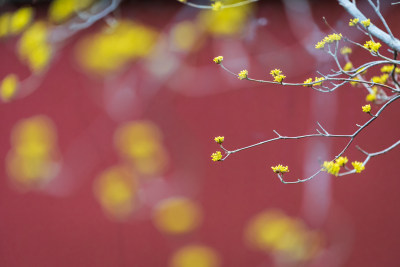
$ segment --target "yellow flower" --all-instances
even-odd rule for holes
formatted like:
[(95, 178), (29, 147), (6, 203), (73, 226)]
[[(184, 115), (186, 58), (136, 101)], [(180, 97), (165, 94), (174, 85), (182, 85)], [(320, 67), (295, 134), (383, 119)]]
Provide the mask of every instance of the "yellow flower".
[(247, 79), (248, 75), (248, 71), (247, 70), (243, 70), (238, 73), (238, 77), (240, 80)]
[(332, 42), (337, 41), (341, 40), (342, 36), (342, 34), (338, 34), (335, 33), (331, 34), (325, 37), (323, 40), (325, 43), (334, 43)]
[(12, 15), (10, 23), (10, 30), (12, 34), (18, 34), (24, 30), (30, 23), (32, 21), (34, 10), (30, 7), (24, 7), (19, 9)]
[(362, 162), (361, 162), (356, 161), (352, 162), (352, 164), (356, 173), (359, 173), (365, 169), (365, 167)]
[(273, 71), (272, 69), (270, 73), (273, 77), (278, 76), (283, 72), (279, 69), (274, 69)]
[(53, 49), (47, 40), (49, 33), (49, 29), (46, 23), (42, 21), (37, 21), (27, 29), (23, 34), (20, 39), (18, 50), (19, 57), (26, 63), (33, 72), (40, 72), (46, 68), (49, 64), (51, 60)]
[(381, 83), (384, 84), (386, 83), (389, 77), (389, 75), (387, 74), (382, 74), (380, 77)]
[(372, 52), (375, 52), (376, 53), (381, 46), (381, 44), (380, 43), (376, 43), (370, 40), (371, 41), (366, 41), (366, 42), (363, 46)]
[(338, 164), (340, 166), (344, 166), (348, 161), (347, 157), (340, 157), (336, 159), (336, 164)]
[(321, 42), (318, 42), (315, 46), (316, 49), (320, 49), (324, 48), (325, 42), (323, 41), (319, 41)]
[(342, 55), (344, 55), (352, 53), (352, 49), (348, 47), (344, 46), (345, 47), (342, 47), (340, 51)]
[(215, 137), (214, 139), (216, 143), (221, 144), (224, 142), (224, 136), (217, 136), (219, 137)]
[(18, 77), (14, 74), (9, 74), (9, 75), (5, 77), (0, 85), (0, 98), (5, 102), (9, 102), (15, 95), (17, 91), (18, 87)]
[(350, 80), (354, 80), (349, 82), (351, 83), (350, 84), (353, 86), (359, 85), (358, 84), (359, 78), (355, 77)]
[(343, 68), (344, 71), (348, 71), (352, 69), (353, 67), (353, 66), (352, 62), (347, 62), (345, 66)]
[(182, 3), (187, 3), (187, 0), (177, 0)]
[(279, 69), (273, 69), (275, 70), (271, 70), (270, 73), (274, 78), (274, 81), (281, 83), (286, 76), (281, 73), (283, 72)]
[(336, 176), (338, 176), (338, 174), (340, 170), (340, 165), (337, 163), (332, 162), (334, 161), (326, 161), (323, 163), (322, 170), (322, 171), (326, 171), (326, 172)]
[(214, 58), (213, 61), (217, 64), (218, 64), (222, 63), (223, 59), (223, 56), (218, 56)]
[(377, 93), (375, 91), (371, 93), (366, 96), (366, 101), (369, 102), (373, 102), (377, 99), (376, 98)]
[(274, 77), (274, 81), (281, 83), (282, 82), (285, 77), (286, 79), (286, 76), (284, 75), (279, 75)]
[(211, 155), (212, 159), (212, 161), (221, 161), (222, 157), (222, 155), (220, 151), (217, 151)]
[(321, 82), (313, 84), (316, 85), (322, 85), (322, 82), (324, 79), (324, 77), (319, 77), (321, 78), (315, 77), (315, 82), (321, 81)]
[(373, 76), (371, 79), (372, 82), (377, 83), (385, 84), (386, 83), (389, 76), (388, 74), (383, 74), (380, 76)]
[(355, 19), (350, 19), (349, 24), (349, 26), (355, 26), (359, 21), (359, 19), (357, 18), (353, 18)]
[(92, 5), (94, 1), (92, 0), (55, 0), (51, 2), (51, 3), (48, 10), (48, 14), (50, 21), (57, 23), (61, 23), (69, 19), (73, 16), (80, 11), (85, 9)]
[(366, 113), (370, 113), (371, 109), (371, 105), (369, 104), (362, 106), (362, 111)]
[(357, 74), (361, 74), (362, 75), (366, 74), (368, 70), (366, 69), (364, 68), (366, 67), (363, 67), (357, 70)]
[(308, 79), (304, 81), (304, 85), (302, 86), (307, 87), (312, 87), (312, 84), (308, 84), (313, 82), (313, 79), (312, 78), (308, 78)]
[(368, 20), (361, 21), (361, 23), (365, 28), (366, 26), (366, 28), (370, 26), (370, 19), (366, 19)]
[[(394, 65), (385, 65), (381, 68), (381, 72), (386, 73), (391, 73), (393, 71), (394, 67)], [(395, 73), (400, 73), (400, 68), (396, 68), (395, 71)]]
[(215, 3), (211, 4), (212, 9), (213, 11), (217, 11), (221, 10), (223, 6), (221, 2), (222, 1), (216, 1)]
[(280, 164), (274, 167), (274, 166), (271, 167), (274, 172), (278, 174), (278, 173), (282, 173), (283, 174), (287, 172), (289, 172), (288, 166), (284, 166)]
[(377, 83), (381, 83), (381, 80), (379, 76), (373, 76), (371, 79), (372, 82)]

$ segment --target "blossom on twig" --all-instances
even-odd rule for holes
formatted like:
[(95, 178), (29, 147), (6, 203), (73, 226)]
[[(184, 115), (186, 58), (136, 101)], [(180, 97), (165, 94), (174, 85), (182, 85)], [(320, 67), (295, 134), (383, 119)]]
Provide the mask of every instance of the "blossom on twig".
[(216, 143), (221, 144), (224, 142), (224, 136), (217, 136), (219, 137), (215, 137), (214, 139)]
[(248, 71), (247, 70), (243, 70), (238, 73), (238, 77), (240, 80), (247, 79), (248, 75)]
[(220, 151), (216, 151), (214, 154), (213, 152), (211, 156), (212, 160), (213, 161), (221, 161), (222, 157), (222, 155)]
[(284, 166), (280, 164), (276, 166), (272, 166), (271, 168), (274, 172), (278, 174), (281, 173), (283, 174), (289, 172), (288, 166)]
[(356, 173), (359, 173), (365, 169), (365, 167), (362, 162), (357, 161), (353, 161), (355, 162), (352, 162), (352, 164)]

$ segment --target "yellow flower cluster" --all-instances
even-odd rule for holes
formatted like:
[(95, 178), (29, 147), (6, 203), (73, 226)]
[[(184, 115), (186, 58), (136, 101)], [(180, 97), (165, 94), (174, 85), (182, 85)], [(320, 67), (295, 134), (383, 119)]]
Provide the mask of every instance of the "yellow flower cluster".
[(214, 139), (216, 143), (221, 144), (224, 142), (224, 137), (222, 136), (217, 136), (219, 137), (215, 137)]
[(49, 33), (49, 29), (46, 23), (42, 21), (37, 21), (26, 30), (21, 37), (19, 44), (18, 51), (19, 56), (21, 60), (25, 62), (33, 72), (39, 72), (46, 68), (50, 62), (53, 50), (51, 46), (47, 40)]
[(325, 42), (321, 41), (319, 41), (315, 46), (316, 49), (320, 49), (324, 48)]
[[(324, 162), (322, 168), (323, 166), (322, 171), (326, 171), (326, 172), (336, 176), (338, 176), (340, 169), (340, 168), (344, 166), (348, 161), (347, 157), (339, 157), (335, 162), (331, 161), (326, 161)], [(365, 167), (362, 162), (354, 161), (352, 164), (356, 173), (359, 173), (365, 169)]]
[(223, 5), (221, 1), (216, 1), (216, 2), (211, 4), (212, 10), (214, 11), (218, 11), (222, 9)]
[(381, 46), (381, 44), (380, 43), (376, 43), (370, 40), (368, 41), (366, 41), (366, 42), (363, 46), (372, 52), (375, 52), (376, 53)]
[(369, 104), (362, 106), (362, 111), (366, 113), (370, 113), (371, 109), (371, 105)]
[(273, 171), (274, 172), (278, 174), (278, 173), (282, 173), (283, 174), (289, 172), (288, 166), (284, 166), (280, 164), (276, 166), (273, 166), (271, 167)]
[(336, 159), (336, 163), (340, 166), (344, 166), (348, 161), (348, 158), (346, 157), (340, 157)]
[(322, 171), (326, 171), (326, 172), (336, 176), (338, 176), (338, 174), (340, 170), (340, 166), (339, 164), (332, 161), (326, 161), (323, 163), (322, 170)]
[(16, 93), (17, 92), (19, 83), (18, 78), (15, 74), (8, 74), (3, 80), (0, 85), (0, 96), (1, 100), (5, 102), (10, 102), (8, 101), (12, 100)]
[(6, 12), (0, 16), (0, 38), (9, 36), (10, 35), (15, 35), (21, 33), (31, 22), (33, 18), (34, 12), (32, 8), (30, 7), (24, 7), (19, 9), (13, 13)]
[(318, 42), (315, 46), (316, 49), (320, 49), (324, 48), (324, 45), (328, 43), (334, 43), (332, 42), (341, 40), (342, 36), (342, 34), (338, 34), (334, 33), (325, 37), (322, 41)]
[(340, 41), (342, 37), (342, 34), (340, 33), (338, 34), (335, 33), (331, 34), (324, 38), (324, 41), (327, 43), (333, 43), (335, 41)]
[(345, 47), (342, 47), (340, 51), (342, 55), (344, 55), (352, 53), (352, 49), (348, 47), (344, 46)]
[[(393, 71), (394, 67), (394, 65), (385, 65), (381, 68), (381, 72), (384, 73), (391, 73)], [(400, 73), (400, 68), (396, 68), (395, 71), (395, 73)]]
[(366, 20), (359, 22), (366, 28), (370, 26), (370, 19), (368, 19)]
[(353, 18), (355, 19), (350, 19), (349, 24), (349, 26), (356, 26), (356, 25), (359, 21), (359, 19), (357, 18)]
[(335, 162), (331, 161), (326, 161), (324, 162), (322, 168), (323, 166), (322, 171), (326, 171), (326, 172), (336, 176), (338, 176), (339, 172), (341, 167), (345, 166), (345, 165), (348, 161), (347, 157), (340, 157), (336, 159)]
[(352, 162), (352, 164), (356, 173), (359, 173), (365, 169), (365, 167), (362, 162), (361, 162), (356, 161)]
[(182, 3), (187, 3), (187, 0), (177, 0)]
[(371, 79), (372, 82), (377, 83), (385, 84), (387, 81), (389, 77), (389, 75), (387, 74), (383, 74), (380, 76), (373, 76)]
[(372, 86), (372, 92), (366, 96), (366, 101), (369, 102), (374, 102), (376, 99), (378, 89), (375, 85), (373, 88)]
[(214, 58), (213, 61), (217, 64), (218, 64), (222, 63), (223, 59), (223, 56), (218, 56)]
[[(315, 77), (315, 82), (317, 82), (319, 83), (317, 83), (313, 84), (316, 85), (322, 85), (322, 81), (326, 79), (323, 77), (317, 78), (319, 77)], [(319, 82), (317, 81), (321, 81)]]
[(352, 62), (347, 62), (343, 68), (344, 71), (348, 71), (352, 69), (353, 67), (353, 66)]
[(213, 161), (221, 161), (222, 157), (222, 155), (220, 151), (216, 151), (214, 154), (213, 152), (211, 156), (212, 160)]
[(312, 78), (308, 78), (308, 79), (304, 81), (304, 85), (302, 86), (307, 87), (312, 87), (312, 84), (308, 84), (313, 82), (313, 79)]
[(243, 70), (238, 73), (238, 77), (240, 80), (247, 79), (248, 75), (248, 71), (247, 70)]
[(283, 72), (279, 69), (273, 69), (275, 70), (271, 70), (270, 74), (274, 77), (274, 81), (280, 83), (282, 82), (285, 77), (286, 79), (286, 76), (281, 73)]

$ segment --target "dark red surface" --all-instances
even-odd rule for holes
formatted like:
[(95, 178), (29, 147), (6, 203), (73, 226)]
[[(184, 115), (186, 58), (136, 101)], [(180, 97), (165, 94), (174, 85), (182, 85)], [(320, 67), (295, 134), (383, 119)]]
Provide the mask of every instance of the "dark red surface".
[[(311, 266), (399, 266), (400, 260), (399, 223), (400, 182), (398, 171), (399, 148), (371, 160), (362, 174), (337, 177), (322, 175), (309, 182), (318, 185), (320, 179), (328, 179), (332, 198), (325, 219), (319, 224), (309, 221), (302, 211), (306, 184), (288, 185), (282, 184), (269, 167), (282, 162), (290, 166), (289, 180), (312, 173), (313, 169), (306, 169), (306, 162), (318, 162), (319, 158), (308, 158), (307, 150), (315, 141), (327, 144), (331, 158), (340, 151), (345, 141), (321, 138), (293, 141), (279, 141), (232, 155), (226, 161), (213, 163), (209, 155), (218, 148), (211, 138), (224, 134), (226, 147), (231, 148), (244, 146), (274, 137), (272, 129), (286, 135), (300, 135), (314, 132), (318, 120), (328, 131), (338, 133), (352, 133), (356, 128), (355, 124), (365, 122), (368, 117), (360, 111), (366, 93), (348, 85), (331, 94), (322, 94), (305, 87), (285, 87), (241, 81), (227, 75), (209, 60), (224, 52), (211, 49), (211, 37), (200, 50), (189, 55), (186, 62), (193, 67), (203, 67), (209, 63), (214, 68), (210, 77), (196, 77), (185, 85), (187, 92), (172, 90), (166, 85), (150, 98), (142, 99), (140, 112), (129, 114), (125, 120), (147, 119), (156, 123), (162, 131), (171, 157), (170, 174), (180, 170), (186, 175), (186, 179), (166, 175), (166, 182), (177, 185), (176, 191), (183, 195), (190, 195), (200, 203), (204, 212), (204, 221), (197, 231), (182, 237), (166, 237), (153, 226), (148, 210), (124, 223), (111, 222), (104, 214), (94, 196), (92, 183), (98, 173), (118, 161), (112, 146), (112, 136), (119, 122), (111, 119), (102, 106), (103, 82), (88, 77), (74, 67), (72, 50), (76, 37), (61, 53), (38, 89), (30, 95), (14, 102), (0, 105), (0, 243), (0, 266), (75, 266), (166, 266), (173, 251), (186, 244), (201, 243), (214, 248), (220, 255), (224, 266), (273, 266), (268, 254), (249, 250), (243, 242), (243, 229), (250, 218), (262, 210), (275, 208), (282, 210), (291, 216), (302, 218), (310, 228), (320, 229), (325, 234), (327, 246), (334, 244), (340, 252), (340, 263), (328, 258), (317, 260)], [(95, 130), (87, 146), (91, 153), (81, 153), (78, 166), (83, 170), (90, 157), (95, 157), (95, 163), (78, 177), (70, 177), (77, 184), (61, 195), (35, 191), (20, 193), (10, 185), (5, 170), (5, 157), (10, 147), (10, 132), (17, 120), (44, 113), (56, 123), (61, 154), (65, 153), (85, 128), (95, 122)], [(290, 81), (303, 81), (309, 77), (314, 77), (316, 68), (329, 71), (332, 61), (327, 61), (323, 67), (303, 48), (289, 27), (282, 4), (259, 4), (255, 15), (268, 18), (268, 25), (258, 28), (255, 40), (242, 43), (251, 55), (248, 65), (236, 61), (235, 72), (247, 68), (252, 76), (266, 78), (270, 69), (281, 68)], [(371, 152), (384, 148), (397, 141), (399, 130), (397, 111), (400, 103), (395, 103), (384, 111), (381, 116), (353, 142)], [(162, 13), (152, 6), (131, 5), (127, 3), (121, 7), (123, 15), (137, 19), (162, 31), (182, 7), (177, 3), (166, 4)], [(318, 27), (325, 31), (326, 27), (320, 19), (324, 14), (332, 25), (347, 28), (336, 20), (351, 18), (333, 1), (313, 3), (313, 16)], [(26, 73), (13, 53), (13, 40), (0, 44), (0, 78), (11, 72)], [(395, 27), (397, 9), (393, 8), (386, 16)], [(352, 158), (362, 160), (362, 155), (353, 148), (346, 154)], [(258, 54), (278, 53), (269, 60), (259, 60)], [(312, 104), (321, 100), (321, 110), (313, 114)], [(214, 38), (214, 46), (231, 40), (223, 38)], [(208, 93), (190, 94), (206, 85)], [(143, 72), (142, 84), (154, 78)], [(226, 57), (224, 63), (231, 67), (235, 59)], [(364, 62), (363, 53), (356, 54), (358, 62)], [(332, 124), (324, 124), (326, 117), (332, 118)], [(139, 63), (130, 68), (141, 70)], [(242, 41), (239, 36), (231, 41)], [(326, 108), (331, 102), (333, 109)], [(286, 55), (290, 60), (282, 60)]]

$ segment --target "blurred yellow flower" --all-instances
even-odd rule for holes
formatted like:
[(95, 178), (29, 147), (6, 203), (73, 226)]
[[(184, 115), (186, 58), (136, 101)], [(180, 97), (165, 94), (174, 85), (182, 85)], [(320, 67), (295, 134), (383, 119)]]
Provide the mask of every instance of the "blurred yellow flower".
[(343, 68), (344, 71), (348, 71), (352, 69), (353, 67), (353, 66), (352, 62), (347, 62)]
[(55, 0), (53, 1), (52, 1), (49, 7), (48, 14), (50, 21), (57, 23), (60, 23), (65, 21), (70, 18), (78, 12), (87, 8), (95, 1), (93, 0)]
[(22, 7), (17, 10), (13, 13), (9, 12), (5, 13), (0, 16), (0, 38), (5, 37), (9, 35), (15, 35), (21, 33), (31, 22), (33, 18), (34, 12), (34, 10), (30, 7)]
[(169, 267), (217, 267), (221, 266), (221, 261), (219, 256), (215, 250), (210, 247), (202, 245), (186, 245), (175, 252), (172, 256), (170, 260)]
[(21, 37), (18, 48), (18, 54), (21, 60), (27, 64), (33, 72), (41, 72), (49, 63), (51, 59), (53, 49), (47, 40), (48, 36), (48, 28), (44, 21), (38, 21), (33, 24), (25, 31)]
[(151, 55), (152, 50), (156, 43), (158, 36), (157, 32), (150, 27), (127, 20), (120, 20), (114, 28), (106, 27), (100, 33), (89, 35), (81, 40), (77, 43), (76, 58), (83, 69), (95, 74), (105, 75), (122, 69), (130, 62), (134, 60), (147, 57)]
[(352, 49), (348, 47), (345, 46), (341, 48), (340, 51), (341, 54), (344, 55), (352, 53)]
[(163, 136), (161, 131), (156, 124), (150, 121), (132, 121), (121, 125), (116, 131), (114, 135), (114, 143), (120, 155), (136, 168), (134, 169), (141, 174), (149, 176), (159, 175), (162, 174), (168, 165), (168, 154), (163, 142)]
[(319, 233), (315, 231), (311, 231), (303, 222), (298, 219), (292, 218), (286, 215), (282, 212), (278, 210), (268, 210), (260, 213), (251, 218), (246, 227), (244, 234), (247, 245), (252, 248), (266, 252), (278, 257), (285, 257), (286, 260), (293, 262), (301, 262), (309, 260), (316, 256), (321, 249), (321, 237)]
[[(252, 5), (244, 5), (239, 7), (233, 8), (228, 8), (222, 9), (217, 12), (211, 10), (203, 11), (199, 14), (197, 21), (199, 28), (205, 29), (208, 32), (213, 35), (219, 36), (226, 35), (236, 35), (242, 33), (246, 29), (246, 25), (251, 16), (252, 12)], [(228, 5), (229, 3), (228, 1), (223, 4)]]
[(12, 147), (8, 154), (6, 164), (9, 177), (16, 186), (22, 189), (40, 188), (55, 177), (60, 164), (59, 153), (55, 128), (51, 120), (45, 116), (36, 116), (20, 121), (14, 126), (11, 137)]
[(8, 74), (3, 80), (0, 85), (0, 98), (1, 98), (3, 102), (8, 102), (12, 100), (16, 94), (16, 91), (17, 93), (19, 83), (18, 78), (15, 74)]
[(200, 225), (202, 217), (201, 209), (196, 203), (189, 199), (182, 197), (173, 197), (162, 200), (158, 203), (153, 212), (153, 222), (159, 231), (168, 234), (184, 234), (192, 231)]
[(123, 220), (127, 218), (135, 209), (137, 205), (137, 201), (136, 198), (138, 186), (132, 170), (124, 166), (118, 166), (118, 165), (109, 168), (102, 172), (94, 183), (94, 191), (97, 198), (105, 212), (113, 219)]

